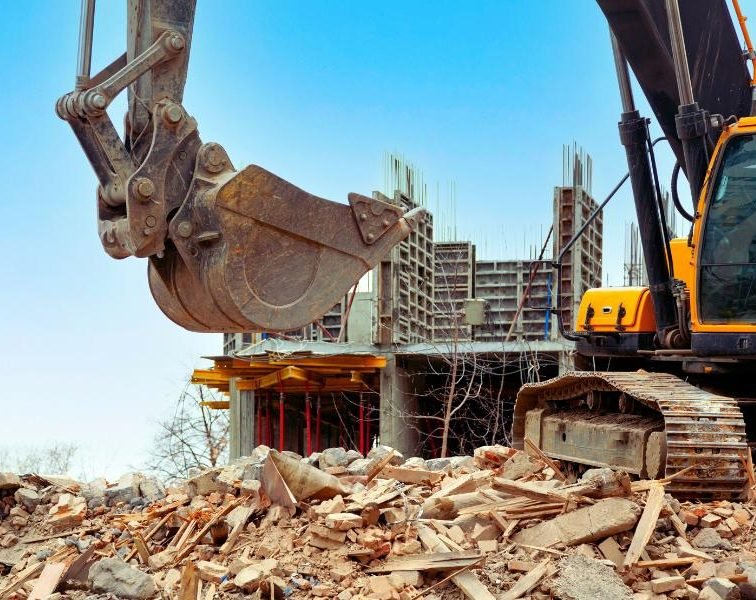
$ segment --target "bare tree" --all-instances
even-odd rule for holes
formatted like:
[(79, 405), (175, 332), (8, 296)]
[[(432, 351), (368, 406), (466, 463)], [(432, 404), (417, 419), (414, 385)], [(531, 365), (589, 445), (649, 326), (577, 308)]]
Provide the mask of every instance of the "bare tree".
[(45, 446), (26, 448), (22, 450), (16, 450), (14, 454), (7, 448), (0, 448), (0, 470), (7, 470), (22, 473), (33, 473), (51, 475), (68, 475), (71, 469), (73, 460), (78, 451), (78, 445), (68, 442), (53, 442)]
[(229, 419), (228, 411), (210, 408), (209, 403), (221, 401), (221, 395), (204, 386), (187, 384), (177, 402), (172, 415), (158, 424), (159, 429), (149, 454), (147, 469), (168, 481), (186, 478), (192, 468), (206, 469), (225, 463), (228, 457)]

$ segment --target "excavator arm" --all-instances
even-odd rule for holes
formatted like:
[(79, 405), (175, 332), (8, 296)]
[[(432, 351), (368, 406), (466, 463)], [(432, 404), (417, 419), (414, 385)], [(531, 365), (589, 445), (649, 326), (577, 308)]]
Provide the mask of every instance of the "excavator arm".
[[(351, 193), (348, 205), (319, 198), (254, 164), (238, 172), (220, 143), (202, 143), (195, 120), (182, 104), (191, 42), (196, 0), (128, 0), (128, 39), (126, 52), (94, 76), (90, 76), (95, 0), (83, 0), (76, 88), (57, 101), (56, 113), (71, 126), (99, 181), (97, 193), (98, 231), (104, 249), (112, 258), (147, 257), (150, 290), (162, 311), (175, 322), (191, 331), (214, 332), (296, 329), (320, 317), (398, 242), (407, 237), (424, 212), (420, 208), (405, 214), (399, 207)], [(121, 138), (106, 109), (127, 88), (129, 105)]]
[[(749, 116), (751, 107), (750, 79), (736, 31), (725, 0), (685, 0), (678, 3), (694, 99), (711, 114), (740, 117)], [(664, 0), (596, 0), (599, 5), (655, 116), (682, 168), (686, 172), (686, 164), (675, 121), (681, 101), (679, 94)]]

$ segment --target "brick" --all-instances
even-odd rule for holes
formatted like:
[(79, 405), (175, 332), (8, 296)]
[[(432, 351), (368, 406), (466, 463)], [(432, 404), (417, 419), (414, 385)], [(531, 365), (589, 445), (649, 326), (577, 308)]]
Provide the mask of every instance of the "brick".
[(659, 594), (678, 589), (684, 589), (686, 586), (685, 578), (681, 576), (671, 576), (652, 580), (651, 583), (652, 592)]

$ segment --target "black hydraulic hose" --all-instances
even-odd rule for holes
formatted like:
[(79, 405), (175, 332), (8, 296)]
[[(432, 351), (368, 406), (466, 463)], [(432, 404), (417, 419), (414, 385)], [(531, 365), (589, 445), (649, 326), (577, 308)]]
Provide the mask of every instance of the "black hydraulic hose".
[(672, 171), (671, 184), (671, 192), (674, 205), (683, 218), (690, 222), (694, 222), (694, 216), (687, 211), (683, 206), (679, 198), (678, 189), (678, 180), (681, 167), (679, 161), (677, 161)]
[(649, 133), (647, 132), (647, 141), (653, 179), (657, 202), (656, 202), (660, 220), (665, 250), (667, 257), (670, 279), (674, 279), (674, 272), (673, 259), (670, 242), (670, 232), (668, 226), (662, 198), (655, 156)]

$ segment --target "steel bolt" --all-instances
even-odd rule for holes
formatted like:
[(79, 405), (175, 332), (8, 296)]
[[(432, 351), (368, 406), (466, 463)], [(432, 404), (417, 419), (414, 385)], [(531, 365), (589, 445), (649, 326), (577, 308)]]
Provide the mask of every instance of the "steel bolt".
[(104, 110), (107, 106), (107, 100), (103, 94), (96, 92), (88, 96), (87, 100), (90, 107), (96, 110)]
[(225, 161), (224, 155), (221, 149), (215, 144), (206, 146), (203, 155), (203, 165), (206, 170), (212, 173), (219, 173), (223, 168)]
[(156, 217), (153, 215), (147, 215), (146, 219), (145, 217), (145, 222), (148, 227), (153, 227), (156, 225), (157, 221)]
[(388, 219), (384, 219), (382, 222), (383, 227), (389, 227), (390, 223)]
[(153, 182), (149, 179), (143, 177), (138, 179), (136, 189), (139, 195), (144, 198), (148, 199), (153, 195), (155, 190)]
[(359, 218), (360, 218), (361, 221), (366, 221), (368, 217), (366, 213), (361, 213)]
[(183, 117), (183, 113), (181, 109), (178, 105), (174, 104), (169, 104), (165, 109), (163, 114), (166, 121), (171, 124), (176, 124), (180, 122)]
[(374, 239), (374, 234), (370, 233), (366, 236), (366, 238), (368, 242), (372, 242)]
[(188, 238), (191, 234), (193, 229), (191, 222), (187, 221), (181, 221), (177, 227), (177, 232), (180, 236), (184, 238)]
[(185, 41), (183, 37), (179, 34), (172, 34), (169, 39), (169, 44), (172, 49), (176, 51), (182, 50), (185, 46)]

